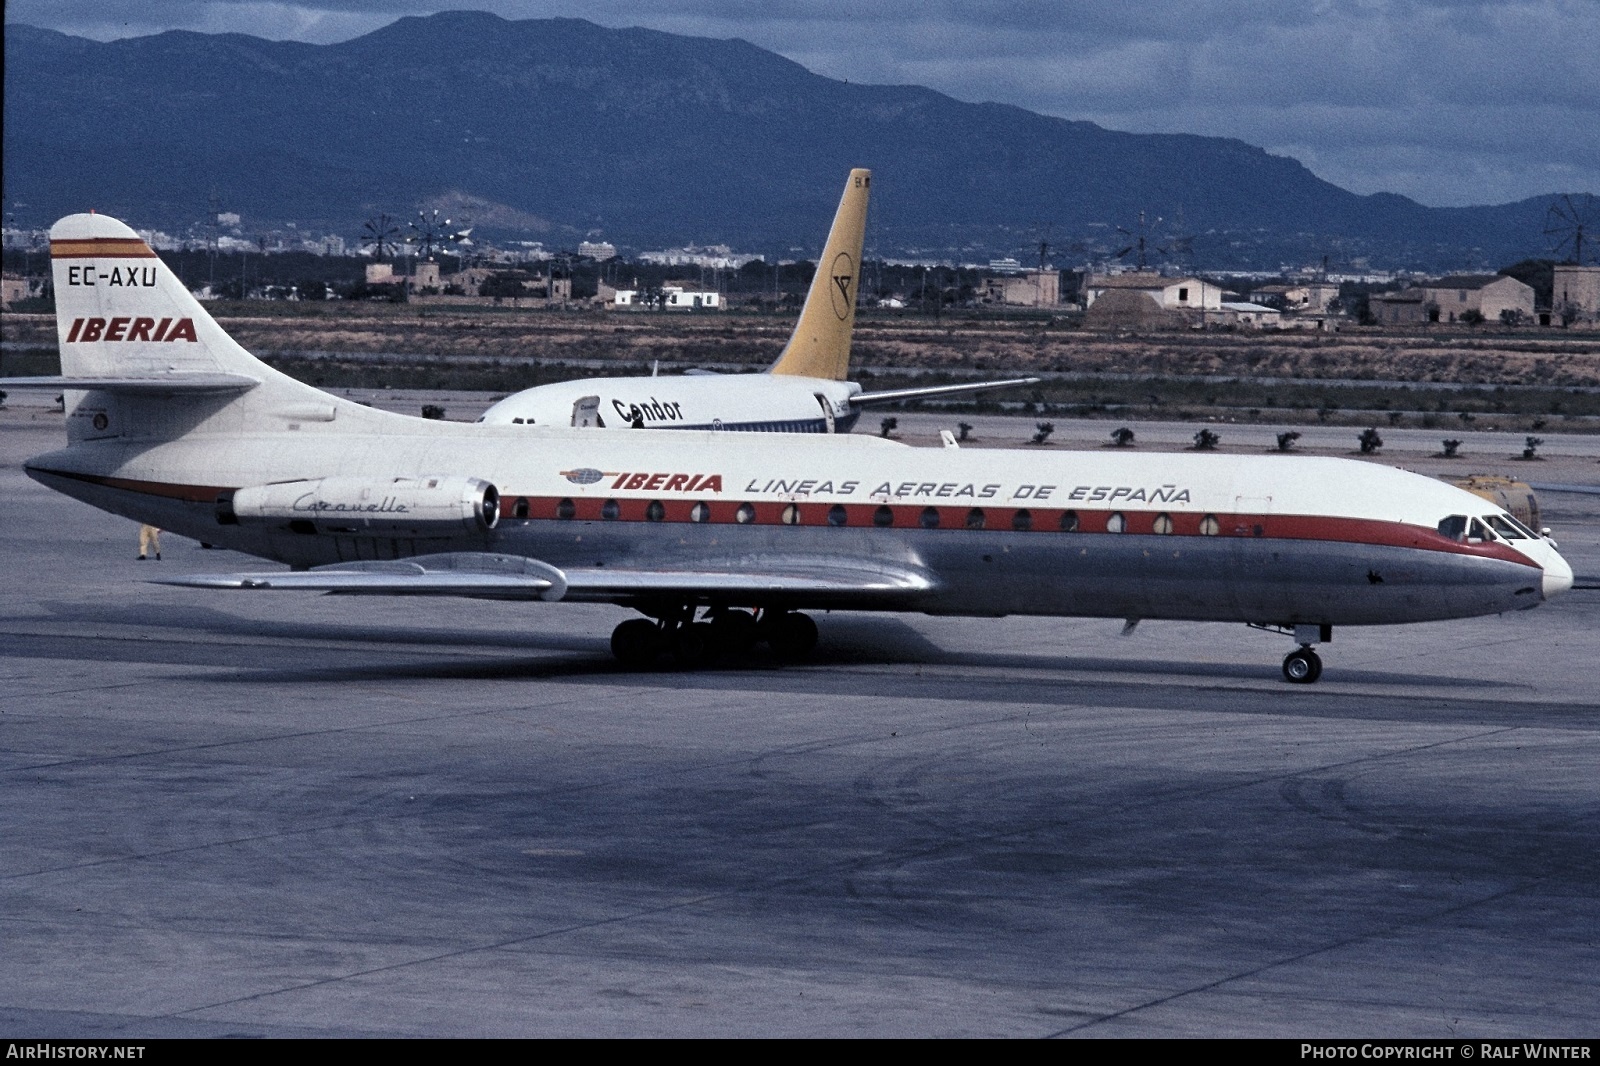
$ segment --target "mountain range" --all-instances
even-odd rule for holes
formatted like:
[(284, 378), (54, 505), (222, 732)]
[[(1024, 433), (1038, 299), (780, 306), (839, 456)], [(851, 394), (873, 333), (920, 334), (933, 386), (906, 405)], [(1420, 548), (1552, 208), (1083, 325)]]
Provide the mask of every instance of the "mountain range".
[(1546, 197), (1487, 207), (1429, 208), (1397, 194), (1357, 195), (1320, 179), (1298, 162), (1229, 138), (1118, 132), (1004, 105), (964, 103), (923, 87), (853, 84), (820, 76), (751, 43), (600, 26), (574, 19), (509, 21), (483, 12), (410, 17), (342, 44), (320, 45), (178, 31), (102, 43), (15, 23), (5, 27), (4, 208), (17, 225), (45, 225), (60, 215), (93, 207), (142, 226), (187, 233), (218, 203), (252, 233), (288, 225), (357, 238), (366, 219), (382, 211), (403, 219), (432, 206), (472, 218), (482, 234), (568, 245), (594, 234), (633, 249), (694, 242), (796, 257), (817, 253), (847, 170), (860, 165), (875, 170), (869, 255), (979, 258), (1009, 254), (1028, 262), (1039, 240), (1053, 244), (1059, 266), (1134, 245), (1143, 225), (1149, 250), (1186, 248), (1194, 268), (1274, 268), (1285, 262), (1463, 271), (1492, 268), (1545, 252)]

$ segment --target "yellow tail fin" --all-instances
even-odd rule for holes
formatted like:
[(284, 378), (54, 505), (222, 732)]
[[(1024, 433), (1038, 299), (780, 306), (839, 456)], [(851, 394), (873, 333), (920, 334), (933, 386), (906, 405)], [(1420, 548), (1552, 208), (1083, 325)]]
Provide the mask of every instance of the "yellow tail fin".
[(770, 372), (774, 374), (844, 380), (848, 369), (871, 175), (868, 169), (851, 170), (831, 230), (794, 333)]

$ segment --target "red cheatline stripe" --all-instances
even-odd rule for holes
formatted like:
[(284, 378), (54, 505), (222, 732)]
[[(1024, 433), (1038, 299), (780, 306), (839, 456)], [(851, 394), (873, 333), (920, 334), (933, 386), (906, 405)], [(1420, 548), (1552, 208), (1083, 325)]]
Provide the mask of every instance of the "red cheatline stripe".
[[(1470, 544), (1443, 537), (1435, 529), (1396, 522), (1335, 516), (1261, 515), (1217, 513), (1044, 509), (982, 507), (983, 531), (1050, 533), (1060, 536), (1109, 535), (1114, 515), (1122, 519), (1123, 533), (1153, 535), (1161, 517), (1172, 522), (1172, 538), (1211, 536), (1257, 539), (1315, 541), (1414, 549), (1500, 560), (1538, 568), (1537, 563), (1501, 542)], [(833, 506), (844, 507), (846, 528), (875, 528), (881, 508), (889, 511), (892, 529), (935, 529), (955, 535), (967, 530), (972, 508), (905, 505), (802, 503), (759, 501), (577, 497), (530, 497), (502, 494), (501, 516), (511, 519), (680, 523), (827, 526)], [(211, 503), (228, 488), (163, 483), (36, 469), (40, 472), (128, 491), (198, 503)], [(923, 527), (923, 513), (929, 509), (938, 513), (938, 526)], [(1201, 532), (1207, 519), (1216, 519), (1216, 534)], [(1027, 529), (1016, 529), (1017, 515), (1025, 513)], [(1063, 529), (1063, 518), (1075, 519), (1075, 528)], [(607, 507), (616, 504), (615, 518), (606, 518)], [(696, 518), (695, 507), (704, 504), (703, 518)]]
[(51, 254), (53, 258), (153, 258), (157, 256), (141, 238), (93, 238), (85, 239), (51, 240)]
[(91, 475), (73, 472), (50, 470), (32, 467), (40, 473), (137, 493), (197, 503), (214, 503), (219, 494), (229, 490), (223, 487), (202, 486), (155, 482)]

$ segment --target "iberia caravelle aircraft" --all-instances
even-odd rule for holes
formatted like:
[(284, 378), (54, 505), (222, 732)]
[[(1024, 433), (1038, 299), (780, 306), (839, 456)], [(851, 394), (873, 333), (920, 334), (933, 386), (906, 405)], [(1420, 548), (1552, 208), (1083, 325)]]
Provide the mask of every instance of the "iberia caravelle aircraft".
[(871, 175), (867, 169), (851, 170), (831, 230), (794, 332), (776, 362), (766, 373), (734, 375), (695, 373), (683, 376), (594, 378), (554, 383), (523, 390), (491, 406), (480, 419), (484, 423), (616, 429), (685, 429), (821, 433), (848, 432), (858, 420), (862, 406), (1034, 383), (1034, 377), (864, 393), (858, 383), (844, 380), (848, 371)]
[(260, 363), (231, 339), (129, 226), (92, 212), (65, 217), (50, 231), (63, 377), (2, 382), (65, 389), (68, 447), (27, 460), (26, 473), (49, 487), (110, 512), (288, 565), (284, 571), (174, 577), (169, 583), (195, 587), (614, 603), (645, 615), (617, 625), (611, 647), (626, 664), (645, 665), (667, 650), (689, 664), (764, 639), (780, 657), (808, 652), (818, 632), (803, 610), (845, 609), (978, 616), (1017, 614), (1235, 621), (1284, 630), (1298, 645), (1283, 663), (1289, 681), (1313, 682), (1322, 668), (1312, 645), (1330, 639), (1333, 627), (1453, 619), (1532, 607), (1571, 586), (1572, 571), (1550, 542), (1476, 495), (1427, 477), (1349, 459), (914, 448), (868, 435), (654, 434), (441, 422), (375, 410), (302, 384)]

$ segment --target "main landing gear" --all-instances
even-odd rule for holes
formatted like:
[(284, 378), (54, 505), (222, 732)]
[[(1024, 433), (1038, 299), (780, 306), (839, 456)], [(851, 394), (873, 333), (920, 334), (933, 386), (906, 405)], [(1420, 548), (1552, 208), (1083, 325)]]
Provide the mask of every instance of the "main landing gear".
[(619, 623), (610, 638), (613, 655), (624, 665), (636, 669), (651, 669), (662, 655), (670, 654), (680, 666), (691, 669), (706, 666), (722, 656), (747, 654), (757, 643), (766, 642), (776, 657), (790, 661), (801, 659), (816, 646), (818, 633), (815, 622), (809, 616), (793, 611), (761, 611), (759, 617), (749, 611), (712, 607), (701, 620), (695, 621), (696, 607), (686, 606), (654, 619), (636, 618)]

